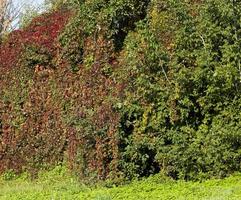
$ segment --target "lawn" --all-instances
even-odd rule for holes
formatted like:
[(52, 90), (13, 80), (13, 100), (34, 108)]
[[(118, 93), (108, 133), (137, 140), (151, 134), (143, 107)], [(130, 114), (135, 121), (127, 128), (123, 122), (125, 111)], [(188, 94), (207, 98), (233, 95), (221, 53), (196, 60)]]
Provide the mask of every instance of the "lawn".
[(76, 199), (85, 200), (163, 200), (173, 200), (177, 199), (182, 200), (236, 200), (241, 200), (241, 174), (237, 174), (222, 180), (209, 180), (201, 183), (199, 182), (194, 182), (174, 181), (159, 175), (140, 181), (135, 181), (127, 185), (109, 188), (101, 186), (97, 187), (88, 187), (85, 185), (80, 183), (70, 176), (66, 175), (66, 173), (56, 168), (55, 170), (50, 172), (41, 174), (37, 180), (33, 181), (28, 180), (27, 176), (23, 176), (16, 178), (4, 175), (0, 180), (0, 200), (54, 200), (66, 200), (64, 199), (72, 200)]

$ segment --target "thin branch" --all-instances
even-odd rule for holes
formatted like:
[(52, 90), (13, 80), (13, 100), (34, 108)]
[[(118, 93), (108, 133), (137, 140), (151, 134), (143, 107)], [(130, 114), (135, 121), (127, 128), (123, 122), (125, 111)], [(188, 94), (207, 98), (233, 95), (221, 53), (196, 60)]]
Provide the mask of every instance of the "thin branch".
[(199, 34), (200, 39), (201, 38), (204, 48), (206, 49), (206, 44), (204, 39), (201, 34), (200, 36)]

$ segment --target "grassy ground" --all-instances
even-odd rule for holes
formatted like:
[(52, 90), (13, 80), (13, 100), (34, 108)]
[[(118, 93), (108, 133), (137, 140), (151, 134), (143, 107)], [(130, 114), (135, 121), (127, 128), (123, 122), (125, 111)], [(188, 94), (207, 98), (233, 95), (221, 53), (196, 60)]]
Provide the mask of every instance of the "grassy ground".
[(6, 180), (8, 179), (12, 179), (11, 174), (6, 175), (0, 179), (0, 200), (63, 200), (67, 199), (72, 200), (76, 199), (85, 200), (163, 200), (176, 200), (174, 199), (183, 200), (235, 200), (241, 200), (241, 174), (238, 174), (223, 180), (210, 180), (202, 183), (192, 182), (173, 181), (159, 176), (152, 177), (142, 181), (137, 182), (137, 181), (125, 186), (111, 188), (99, 187), (91, 188), (79, 183), (69, 176), (66, 175), (62, 170), (56, 169), (56, 170), (40, 175), (39, 179), (35, 181), (30, 181), (24, 176), (18, 178), (13, 180)]

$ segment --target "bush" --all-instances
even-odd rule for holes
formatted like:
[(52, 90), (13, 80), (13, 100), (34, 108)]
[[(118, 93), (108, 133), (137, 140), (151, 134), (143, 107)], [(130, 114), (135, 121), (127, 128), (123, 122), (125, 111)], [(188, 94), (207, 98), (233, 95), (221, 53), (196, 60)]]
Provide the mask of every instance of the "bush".
[[(199, 179), (215, 176), (221, 177), (240, 169), (240, 151), (239, 134), (240, 130), (235, 122), (223, 116), (232, 116), (237, 119), (232, 110), (238, 109), (237, 104), (240, 100), (239, 62), (238, 49), (239, 37), (232, 35), (238, 33), (239, 27), (234, 19), (239, 18), (239, 12), (236, 5), (225, 1), (219, 3), (212, 1), (197, 5), (198, 10), (190, 10), (188, 4), (169, 1), (167, 3), (152, 5), (154, 10), (144, 24), (139, 26), (136, 32), (129, 34), (121, 59), (120, 78), (127, 84), (122, 112), (123, 127), (121, 129), (123, 136), (123, 165), (128, 176), (140, 176), (152, 174), (160, 169), (175, 178), (194, 179)], [(164, 33), (164, 40), (159, 38), (162, 32), (154, 25), (156, 18), (169, 19), (173, 22), (174, 29), (172, 33)], [(171, 46), (166, 46), (166, 36), (170, 36)], [(226, 138), (228, 134), (228, 129), (231, 134), (230, 141)], [(224, 15), (227, 10), (230, 15)], [(160, 9), (159, 13), (154, 9)], [(168, 12), (172, 13), (171, 17)]]

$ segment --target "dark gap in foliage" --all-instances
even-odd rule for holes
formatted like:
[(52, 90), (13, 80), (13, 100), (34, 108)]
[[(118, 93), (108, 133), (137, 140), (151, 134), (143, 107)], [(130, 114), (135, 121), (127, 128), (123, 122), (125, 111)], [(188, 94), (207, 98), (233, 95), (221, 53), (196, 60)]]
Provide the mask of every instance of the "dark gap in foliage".
[[(117, 52), (122, 50), (125, 39), (129, 32), (133, 31), (136, 27), (136, 23), (140, 21), (145, 19), (147, 15), (148, 7), (150, 3), (150, 0), (145, 0), (141, 2), (141, 8), (140, 12), (136, 16), (132, 16), (131, 13), (134, 11), (129, 11), (130, 15), (128, 16), (123, 17), (119, 19), (113, 19), (112, 22), (110, 29), (117, 30), (115, 34), (112, 36), (114, 41), (115, 49)], [(136, 7), (138, 7), (139, 2), (137, 0), (137, 4)]]

